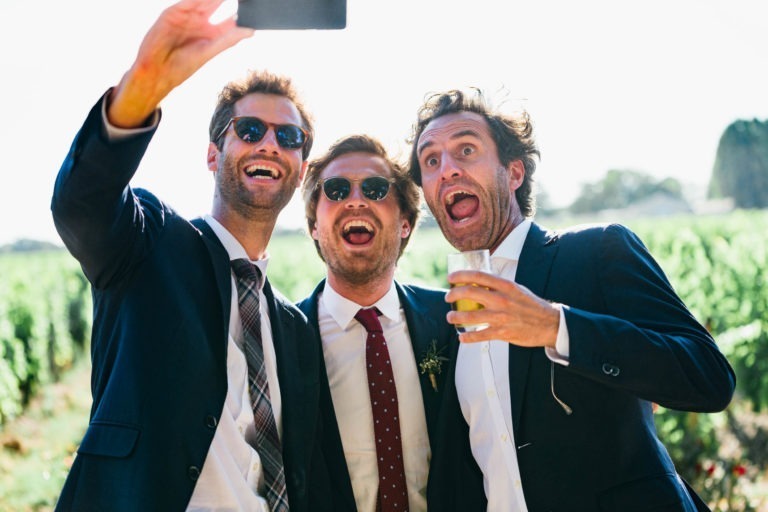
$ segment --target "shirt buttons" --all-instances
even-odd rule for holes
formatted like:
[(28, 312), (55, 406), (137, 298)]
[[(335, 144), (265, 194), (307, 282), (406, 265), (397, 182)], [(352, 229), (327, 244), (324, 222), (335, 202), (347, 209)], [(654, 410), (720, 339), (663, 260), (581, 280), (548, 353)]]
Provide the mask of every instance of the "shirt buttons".
[(493, 390), (489, 390), (487, 391), (487, 395), (490, 399), (491, 398), (495, 397), (495, 391)]
[(500, 437), (502, 442), (506, 442), (508, 441), (508, 437), (507, 434), (502, 434)]
[(481, 350), (484, 353), (488, 353), (489, 351), (489, 345), (487, 342), (483, 344)]
[(194, 466), (190, 466), (188, 469), (188, 475), (189, 479), (193, 481), (197, 481), (200, 475), (200, 470), (198, 467)]

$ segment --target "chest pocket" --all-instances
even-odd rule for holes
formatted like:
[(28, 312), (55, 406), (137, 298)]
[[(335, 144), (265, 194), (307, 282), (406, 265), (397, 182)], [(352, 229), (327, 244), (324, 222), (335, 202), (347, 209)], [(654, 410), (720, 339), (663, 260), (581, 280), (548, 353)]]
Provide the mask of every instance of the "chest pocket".
[(135, 447), (141, 431), (136, 427), (129, 425), (96, 423), (92, 423), (88, 428), (86, 433), (78, 450), (79, 454), (114, 457), (121, 458), (129, 456)]

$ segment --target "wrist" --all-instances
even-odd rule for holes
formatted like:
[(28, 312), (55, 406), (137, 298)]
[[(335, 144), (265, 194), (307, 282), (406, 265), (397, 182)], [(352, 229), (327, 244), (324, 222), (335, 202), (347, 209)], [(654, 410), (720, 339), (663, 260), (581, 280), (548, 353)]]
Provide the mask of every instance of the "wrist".
[(152, 114), (158, 109), (160, 100), (166, 95), (158, 91), (158, 80), (154, 80), (149, 77), (138, 77), (142, 72), (132, 68), (123, 77), (118, 85), (111, 90), (107, 98), (107, 120), (113, 125), (120, 128), (139, 128), (148, 126), (152, 118)]

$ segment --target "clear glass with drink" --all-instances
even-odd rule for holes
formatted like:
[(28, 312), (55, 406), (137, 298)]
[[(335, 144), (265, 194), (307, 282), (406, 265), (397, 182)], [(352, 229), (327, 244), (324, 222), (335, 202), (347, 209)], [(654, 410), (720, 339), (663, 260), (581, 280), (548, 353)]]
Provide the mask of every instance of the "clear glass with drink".
[[(449, 274), (460, 270), (475, 270), (488, 273), (492, 273), (490, 261), (490, 252), (486, 249), (481, 250), (474, 250), (448, 254), (447, 261), (447, 271)], [(483, 306), (475, 301), (468, 299), (460, 299), (451, 304), (452, 309), (456, 311), (474, 311), (483, 309)], [(465, 332), (481, 330), (487, 328), (488, 324), (457, 325), (455, 326), (459, 332)], [(456, 286), (466, 285), (479, 286), (472, 283), (459, 283), (457, 284), (450, 284), (452, 288)]]

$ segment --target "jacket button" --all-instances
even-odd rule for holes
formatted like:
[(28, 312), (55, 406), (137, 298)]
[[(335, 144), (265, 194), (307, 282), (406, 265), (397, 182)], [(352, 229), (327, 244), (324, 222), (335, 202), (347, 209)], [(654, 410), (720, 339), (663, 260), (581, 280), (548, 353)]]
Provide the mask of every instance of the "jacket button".
[(188, 469), (188, 477), (193, 481), (197, 481), (200, 475), (200, 470), (198, 467), (194, 466), (190, 466)]
[(205, 419), (205, 423), (207, 427), (211, 429), (215, 429), (217, 426), (218, 422), (216, 417), (212, 415), (208, 415)]
[(620, 373), (620, 368), (614, 365), (608, 363), (604, 363), (602, 366), (602, 370), (604, 374), (614, 377), (618, 376)]

